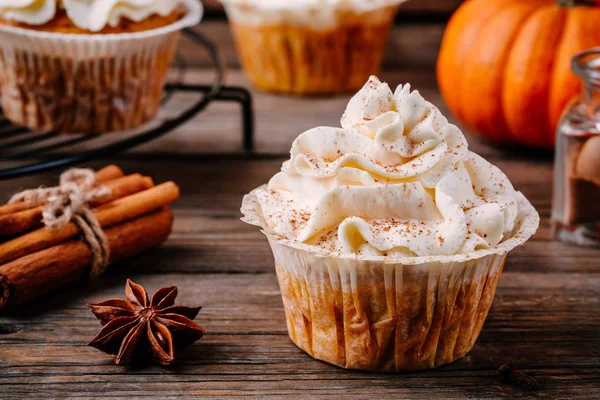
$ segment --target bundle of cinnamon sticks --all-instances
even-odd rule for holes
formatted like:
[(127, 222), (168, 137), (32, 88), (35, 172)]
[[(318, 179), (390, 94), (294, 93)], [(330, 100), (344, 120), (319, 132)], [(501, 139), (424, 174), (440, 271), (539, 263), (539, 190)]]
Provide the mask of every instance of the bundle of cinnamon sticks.
[[(89, 267), (92, 260), (92, 251), (82, 239), (78, 228), (72, 221), (58, 229), (50, 229), (42, 225), (42, 207), (29, 205), (24, 202), (0, 206), (0, 309), (17, 306), (69, 284), (85, 278), (89, 273)], [(111, 264), (122, 260), (161, 244), (167, 239), (171, 231), (173, 222), (172, 210), (167, 206), (179, 197), (179, 188), (172, 182), (155, 185), (151, 178), (139, 174), (125, 175), (119, 167), (111, 165), (95, 172), (95, 185), (106, 185), (111, 193), (89, 205), (103, 230), (109, 244)]]

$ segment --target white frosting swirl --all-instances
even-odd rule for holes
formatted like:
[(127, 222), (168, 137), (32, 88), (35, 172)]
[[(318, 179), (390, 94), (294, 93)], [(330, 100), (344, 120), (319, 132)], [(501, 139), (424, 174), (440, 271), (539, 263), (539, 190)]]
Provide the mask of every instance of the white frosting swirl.
[(118, 25), (123, 17), (135, 22), (139, 22), (153, 15), (168, 16), (183, 2), (176, 0), (42, 0), (0, 0), (0, 16), (5, 19), (33, 25), (42, 25), (52, 20), (56, 14), (58, 7), (64, 8), (71, 21), (79, 28), (97, 32), (109, 25), (114, 27)]
[(431, 256), (460, 254), (496, 246), (512, 232), (518, 213), (518, 193), (500, 170), (469, 150), (464, 135), (416, 91), (411, 92), (409, 85), (399, 86), (394, 93), (374, 76), (350, 101), (342, 119), (342, 128), (318, 127), (303, 133), (293, 142), (290, 160), (285, 162), (281, 171), (272, 178), (267, 187), (259, 188), (254, 192), (266, 223), (279, 237), (313, 246), (328, 253), (399, 256)]
[(47, 23), (55, 16), (57, 7), (57, 0), (0, 0), (0, 17), (6, 20), (14, 21), (24, 23), (31, 25), (41, 25)]
[[(385, 10), (392, 8), (407, 0), (219, 0), (224, 4), (229, 18), (247, 24), (256, 24), (260, 25), (285, 23), (323, 28), (334, 25), (338, 22), (340, 11), (361, 14)], [(388, 19), (394, 16), (393, 11), (370, 17), (377, 19)]]

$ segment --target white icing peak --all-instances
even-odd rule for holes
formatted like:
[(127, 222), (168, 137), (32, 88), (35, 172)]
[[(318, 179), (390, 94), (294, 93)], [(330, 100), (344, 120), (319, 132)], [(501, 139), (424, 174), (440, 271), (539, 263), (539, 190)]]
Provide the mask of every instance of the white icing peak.
[(323, 252), (343, 254), (402, 256), (428, 256), (460, 254), (496, 246), (512, 232), (518, 213), (518, 194), (501, 171), (476, 154), (469, 151), (463, 134), (442, 115), (439, 110), (407, 85), (399, 86), (394, 93), (375, 77), (371, 77), (364, 87), (351, 99), (342, 118), (342, 128), (318, 127), (303, 133), (293, 142), (290, 160), (285, 162), (281, 171), (272, 178), (267, 187), (259, 188), (254, 192), (266, 223), (273, 232), (285, 239), (310, 245)]
[[(395, 11), (394, 7), (407, 0), (219, 0), (224, 4), (229, 18), (245, 24), (267, 25), (283, 23), (304, 26), (323, 28), (335, 26), (340, 22), (339, 11), (348, 12), (363, 14), (361, 18), (366, 24), (377, 20), (389, 20), (393, 18)], [(375, 12), (376, 16), (366, 16), (371, 12)], [(382, 13), (377, 11), (389, 10)]]
[(43, 0), (0, 0), (0, 17), (31, 25), (42, 25), (52, 20), (56, 14), (56, 10), (60, 7), (65, 9), (69, 17), (77, 27), (94, 32), (98, 32), (108, 25), (117, 26), (122, 18), (126, 18), (135, 22), (139, 22), (153, 15), (167, 16), (174, 11), (177, 6), (182, 2), (177, 0)]

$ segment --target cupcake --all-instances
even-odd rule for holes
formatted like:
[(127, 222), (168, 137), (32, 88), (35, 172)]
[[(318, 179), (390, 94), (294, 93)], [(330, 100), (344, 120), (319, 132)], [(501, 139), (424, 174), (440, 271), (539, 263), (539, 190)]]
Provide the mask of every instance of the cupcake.
[(290, 159), (270, 181), (244, 197), (242, 211), (246, 222), (261, 227), (272, 248), (290, 337), (296, 345), (315, 358), (346, 368), (374, 371), (410, 371), (427, 369), (451, 363), (472, 350), (490, 308), (507, 253), (527, 240), (537, 229), (540, 217), (527, 199), (513, 187), (502, 171), (468, 149), (466, 139), (457, 127), (449, 123), (439, 110), (407, 85), (399, 86), (394, 93), (374, 76), (364, 86), (350, 101), (341, 121), (342, 128), (318, 127), (303, 133), (293, 142)]
[(378, 72), (389, 32), (399, 4), (405, 0), (308, 0), (294, 1), (272, 0), (221, 0), (226, 9), (237, 46), (242, 65), (248, 77), (257, 87), (266, 91), (303, 95), (337, 93), (360, 88), (369, 76)]
[(182, 29), (196, 24), (201, 20), (202, 6), (197, 0), (122, 0), (118, 1), (96, 0), (0, 0), (0, 104), (6, 117), (15, 123), (39, 131), (73, 133), (93, 132), (98, 133), (134, 128), (154, 118), (160, 105), (167, 71), (174, 57)]

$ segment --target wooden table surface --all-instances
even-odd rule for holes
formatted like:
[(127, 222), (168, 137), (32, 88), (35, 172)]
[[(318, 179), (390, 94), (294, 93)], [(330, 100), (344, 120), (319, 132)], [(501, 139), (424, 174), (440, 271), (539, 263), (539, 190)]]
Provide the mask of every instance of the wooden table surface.
[[(92, 168), (115, 162), (125, 169), (153, 176), (157, 182), (176, 180), (183, 195), (174, 205), (176, 219), (173, 234), (164, 246), (113, 267), (99, 282), (67, 288), (43, 300), (0, 317), (0, 398), (126, 397), (271, 398), (413, 398), (499, 398), (503, 397), (600, 398), (600, 249), (573, 247), (550, 240), (549, 218), (551, 205), (552, 154), (510, 149), (497, 150), (467, 133), (471, 148), (504, 170), (515, 186), (530, 199), (541, 215), (541, 227), (533, 239), (510, 254), (492, 307), (476, 346), (466, 357), (450, 365), (430, 371), (395, 375), (348, 371), (314, 360), (300, 350), (289, 339), (269, 245), (258, 229), (239, 221), (241, 196), (266, 181), (278, 170), (296, 134), (317, 125), (337, 125), (349, 96), (319, 99), (288, 98), (253, 91), (257, 131), (255, 155), (240, 152), (239, 114), (232, 104), (215, 104), (182, 129), (132, 152), (91, 164)], [(127, 276), (152, 291), (167, 284), (179, 286), (181, 304), (205, 306), (196, 320), (207, 329), (206, 337), (179, 354), (176, 364), (168, 368), (154, 366), (132, 370), (113, 365), (112, 358), (86, 345), (101, 327), (85, 304), (122, 295)], [(426, 25), (402, 24), (394, 29), (382, 78), (394, 86), (408, 81), (449, 116), (437, 89), (433, 67), (443, 25), (435, 22)], [(250, 86), (239, 70), (231, 39), (224, 21), (205, 22), (200, 29), (218, 43), (230, 65), (228, 84)], [(497, 370), (499, 365), (510, 360), (540, 382), (537, 392), (528, 392), (501, 382)], [(0, 183), (0, 202), (19, 189), (54, 184), (56, 172)], [(192, 82), (205, 82), (212, 76), (202, 56), (190, 55), (196, 60), (185, 78)], [(173, 112), (184, 99), (178, 99), (163, 115)]]

